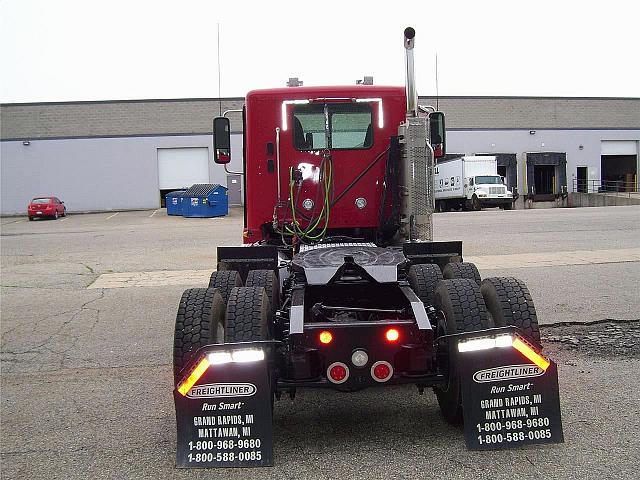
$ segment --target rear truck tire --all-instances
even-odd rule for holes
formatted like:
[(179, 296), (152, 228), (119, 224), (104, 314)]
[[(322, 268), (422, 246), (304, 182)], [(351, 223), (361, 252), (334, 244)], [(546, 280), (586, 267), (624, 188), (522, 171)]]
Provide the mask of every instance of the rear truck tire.
[(234, 270), (227, 270), (221, 271), (213, 271), (210, 277), (209, 284), (209, 288), (215, 288), (219, 290), (225, 304), (227, 303), (230, 292), (235, 287), (239, 287), (243, 286), (242, 280), (238, 272)]
[(486, 307), (495, 327), (514, 326), (520, 329), (527, 338), (540, 344), (540, 333), (536, 311), (531, 295), (525, 283), (518, 279), (511, 277), (494, 277), (483, 280), (480, 287)]
[(225, 303), (218, 289), (206, 288), (193, 288), (185, 290), (180, 301), (176, 318), (174, 337), (174, 349), (173, 362), (174, 380), (176, 384), (180, 379), (180, 372), (189, 362), (197, 349), (206, 345), (224, 342)]
[(437, 285), (443, 278), (442, 273), (438, 265), (432, 264), (418, 264), (410, 266), (407, 276), (410, 285), (416, 295), (418, 296), (425, 306), (432, 306), (434, 293)]
[(225, 323), (225, 343), (267, 340), (271, 339), (272, 323), (273, 317), (269, 298), (264, 287), (236, 287), (231, 290), (227, 303)]
[(465, 278), (473, 280), (480, 286), (481, 281), (481, 277), (477, 267), (473, 263), (463, 262), (458, 262), (456, 263), (448, 263), (443, 270), (443, 278), (448, 279)]
[(217, 264), (217, 271), (226, 271), (233, 270), (231, 263), (226, 261), (219, 261)]
[(503, 205), (503, 209), (506, 210), (512, 210), (513, 208), (513, 202), (508, 202)]
[[(474, 331), (489, 328), (488, 316), (480, 288), (473, 280), (460, 278), (440, 281), (434, 295), (434, 307), (443, 313), (445, 319), (437, 324), (437, 336)], [(434, 388), (442, 414), (449, 423), (456, 425), (462, 424), (462, 401), (460, 372), (457, 348), (457, 342), (450, 340), (446, 346), (439, 346), (438, 357), (439, 367), (445, 367), (448, 371), (447, 381), (445, 385)]]
[(480, 211), (482, 207), (478, 197), (474, 194), (472, 198), (471, 205), (472, 203), (472, 209), (475, 211)]
[(273, 270), (260, 269), (258, 270), (251, 270), (249, 271), (246, 279), (245, 286), (250, 287), (261, 287), (265, 288), (268, 297), (270, 301), (271, 310), (274, 315), (280, 305), (280, 286), (278, 278)]

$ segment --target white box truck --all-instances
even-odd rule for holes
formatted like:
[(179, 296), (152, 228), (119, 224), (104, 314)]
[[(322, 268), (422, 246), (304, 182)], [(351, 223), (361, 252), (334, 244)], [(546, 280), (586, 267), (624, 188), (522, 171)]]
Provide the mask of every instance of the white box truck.
[(438, 162), (435, 168), (435, 199), (437, 211), (448, 211), (452, 209), (471, 210), (478, 210), (486, 206), (497, 206), (506, 210), (512, 209), (515, 199), (513, 193), (509, 191), (504, 183), (504, 178), (497, 174), (497, 161), (495, 156), (464, 156)]

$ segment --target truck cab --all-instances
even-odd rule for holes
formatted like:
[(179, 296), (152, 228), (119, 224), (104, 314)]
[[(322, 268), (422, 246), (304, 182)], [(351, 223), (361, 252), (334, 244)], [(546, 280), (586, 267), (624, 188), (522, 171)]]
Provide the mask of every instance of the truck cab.
[(504, 183), (504, 178), (497, 173), (497, 160), (495, 156), (472, 156), (468, 155), (439, 161), (435, 168), (435, 191), (436, 209), (440, 211), (447, 211), (451, 209), (479, 210), (483, 207), (499, 207), (509, 210), (513, 208), (514, 196)]
[(474, 204), (474, 194), (477, 199), (480, 206), (496, 206), (505, 207), (510, 210), (513, 200), (513, 193), (508, 189), (504, 183), (503, 176), (490, 174), (491, 175), (478, 175), (465, 179), (467, 185), (466, 198), (473, 208)]
[[(251, 91), (247, 94), (245, 109), (245, 201), (246, 209), (244, 243), (278, 239), (287, 232), (283, 225), (297, 222), (304, 231), (315, 222), (320, 229), (326, 224), (330, 234), (358, 230), (363, 238), (372, 240), (380, 223), (379, 215), (383, 193), (386, 160), (391, 137), (397, 135), (397, 127), (405, 118), (405, 92), (403, 88), (368, 85), (353, 85), (340, 87), (293, 87)], [(325, 171), (329, 154), (331, 159), (332, 172)], [(322, 184), (323, 173), (331, 185)]]

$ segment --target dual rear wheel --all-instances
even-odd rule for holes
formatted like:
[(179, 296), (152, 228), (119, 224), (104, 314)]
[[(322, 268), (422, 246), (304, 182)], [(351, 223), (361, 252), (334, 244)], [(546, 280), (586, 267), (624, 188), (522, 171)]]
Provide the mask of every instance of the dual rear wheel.
[[(448, 263), (441, 272), (438, 266), (430, 264), (414, 265), (410, 267), (407, 278), (413, 290), (426, 306), (432, 306), (442, 313), (441, 320), (436, 327), (436, 337), (460, 333), (466, 333), (494, 327), (516, 326), (524, 336), (537, 343), (541, 342), (536, 312), (529, 290), (522, 281), (511, 277), (497, 277), (481, 280), (480, 274), (474, 263)], [(448, 422), (458, 424), (462, 422), (462, 406), (460, 368), (458, 359), (457, 342), (441, 340), (438, 344), (437, 354), (439, 369), (447, 374), (446, 383), (434, 389), (443, 415)]]
[(243, 286), (240, 276), (236, 271), (226, 270), (214, 272), (211, 276), (208, 288), (193, 288), (185, 291), (180, 301), (175, 325), (173, 367), (175, 384), (180, 380), (182, 371), (199, 348), (212, 344), (267, 340), (271, 338), (274, 308), (271, 303), (279, 297), (279, 285), (273, 271), (269, 270), (250, 271), (247, 280), (247, 286)]
[[(445, 279), (437, 284), (433, 299), (433, 306), (442, 313), (442, 320), (437, 324), (436, 337), (460, 333), (472, 332), (494, 327), (515, 326), (529, 340), (540, 343), (540, 335), (536, 312), (531, 296), (524, 282), (511, 277), (496, 277), (483, 280), (480, 285), (470, 278)], [(445, 383), (434, 389), (443, 416), (449, 423), (460, 424), (463, 418), (460, 367), (456, 341), (442, 341), (437, 344), (438, 367), (448, 375)]]

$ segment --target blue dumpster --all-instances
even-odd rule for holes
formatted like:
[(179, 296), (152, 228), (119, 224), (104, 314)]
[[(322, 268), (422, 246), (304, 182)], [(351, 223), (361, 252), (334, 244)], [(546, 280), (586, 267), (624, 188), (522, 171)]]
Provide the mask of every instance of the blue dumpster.
[(192, 217), (205, 218), (223, 216), (228, 215), (228, 203), (227, 188), (218, 184), (194, 184), (182, 194), (183, 200), (183, 217)]
[(179, 190), (168, 193), (165, 197), (165, 202), (167, 210), (167, 215), (183, 215), (183, 201), (184, 199), (183, 195), (186, 190)]

